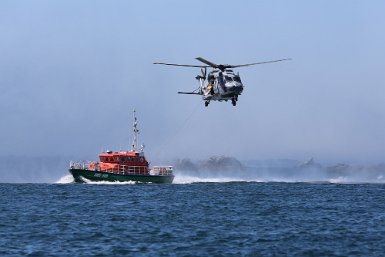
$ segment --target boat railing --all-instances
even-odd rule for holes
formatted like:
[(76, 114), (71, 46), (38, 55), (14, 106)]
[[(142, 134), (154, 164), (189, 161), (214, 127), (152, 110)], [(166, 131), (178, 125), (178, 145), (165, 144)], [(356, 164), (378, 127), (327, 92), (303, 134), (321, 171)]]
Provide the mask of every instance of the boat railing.
[(102, 171), (110, 173), (125, 175), (129, 175), (127, 174), (134, 175), (148, 174), (148, 168), (145, 166), (140, 166), (122, 165), (117, 165), (117, 166), (113, 168), (109, 168), (101, 170), (99, 166), (98, 168), (97, 171)]
[(89, 162), (83, 161), (74, 162), (76, 161), (70, 161), (70, 169), (89, 169)]
[(83, 161), (78, 162), (70, 161), (70, 169), (83, 169), (91, 171), (98, 171), (105, 172), (113, 174), (130, 175), (141, 175), (145, 174), (156, 175), (164, 175), (164, 176), (173, 174), (173, 166), (154, 166), (150, 171), (147, 166), (140, 166), (122, 165), (118, 165), (112, 168), (101, 168), (99, 163), (93, 163), (93, 165), (90, 165), (89, 162)]
[(153, 175), (173, 175), (173, 166), (153, 166), (151, 170), (150, 169), (150, 174)]
[(141, 175), (145, 174), (156, 175), (164, 175), (164, 176), (173, 174), (173, 167), (171, 166), (156, 166), (152, 168), (154, 169), (149, 170), (147, 166), (139, 166), (123, 165), (119, 165), (113, 168), (105, 169), (101, 170), (100, 167), (96, 166), (95, 169), (97, 171), (102, 171), (110, 173), (125, 175)]

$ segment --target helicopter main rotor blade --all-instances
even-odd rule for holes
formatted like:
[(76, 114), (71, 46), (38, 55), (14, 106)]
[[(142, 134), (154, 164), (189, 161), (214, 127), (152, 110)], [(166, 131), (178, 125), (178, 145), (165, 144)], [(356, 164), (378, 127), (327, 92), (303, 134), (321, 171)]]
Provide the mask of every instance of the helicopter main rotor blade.
[(202, 68), (206, 68), (210, 66), (198, 65), (188, 65), (182, 64), (166, 63), (156, 62), (152, 64), (157, 64), (166, 65), (173, 66), (188, 67), (193, 67)]
[(218, 65), (207, 60), (201, 57), (200, 57), (195, 58), (199, 61), (200, 61), (212, 67), (217, 68), (218, 68)]
[(260, 64), (264, 64), (278, 62), (282, 61), (291, 60), (291, 58), (286, 58), (288, 59), (283, 59), (268, 61), (259, 62), (246, 64), (238, 65), (226, 65), (226, 68), (231, 68), (242, 67), (256, 65)]

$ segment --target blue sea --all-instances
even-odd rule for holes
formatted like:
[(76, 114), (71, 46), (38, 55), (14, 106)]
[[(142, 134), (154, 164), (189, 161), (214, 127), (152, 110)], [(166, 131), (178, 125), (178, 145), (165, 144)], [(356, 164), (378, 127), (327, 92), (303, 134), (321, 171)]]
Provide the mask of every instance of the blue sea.
[(198, 183), (164, 184), (95, 183), (91, 184), (0, 184), (0, 256), (385, 256), (385, 184), (300, 183), (270, 182), (200, 182)]

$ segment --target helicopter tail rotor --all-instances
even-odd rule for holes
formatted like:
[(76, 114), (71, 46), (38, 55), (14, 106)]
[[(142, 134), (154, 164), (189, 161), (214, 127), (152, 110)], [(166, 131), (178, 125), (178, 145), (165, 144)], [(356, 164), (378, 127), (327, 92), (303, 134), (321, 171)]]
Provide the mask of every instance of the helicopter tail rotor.
[(201, 80), (205, 81), (206, 79), (206, 75), (207, 71), (206, 66), (205, 68), (201, 68), (201, 74), (203, 75), (198, 75), (195, 77), (197, 80)]

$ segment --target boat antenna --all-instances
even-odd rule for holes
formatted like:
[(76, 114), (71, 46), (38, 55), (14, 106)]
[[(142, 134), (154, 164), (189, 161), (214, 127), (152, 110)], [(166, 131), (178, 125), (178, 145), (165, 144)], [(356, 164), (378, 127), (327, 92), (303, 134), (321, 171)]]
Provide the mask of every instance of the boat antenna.
[(136, 151), (138, 143), (138, 136), (139, 132), (137, 119), (136, 116), (136, 112), (134, 108), (133, 113), (133, 140), (132, 145), (133, 151)]

